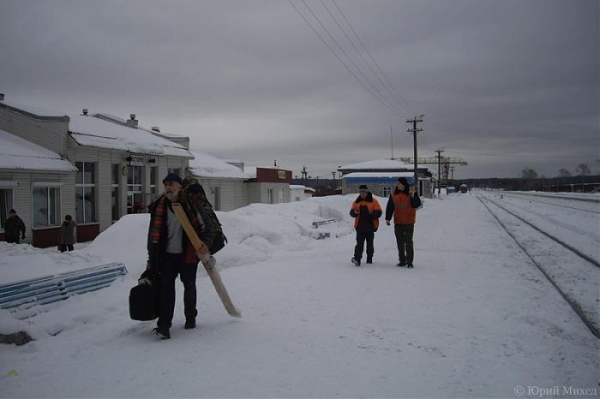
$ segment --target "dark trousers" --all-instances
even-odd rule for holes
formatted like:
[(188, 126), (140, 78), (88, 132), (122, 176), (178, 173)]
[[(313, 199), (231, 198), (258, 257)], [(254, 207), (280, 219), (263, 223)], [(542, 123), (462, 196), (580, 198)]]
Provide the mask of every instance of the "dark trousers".
[(354, 252), (354, 258), (359, 261), (361, 260), (365, 241), (367, 245), (366, 253), (368, 258), (372, 258), (374, 253), (374, 232), (361, 232), (357, 231), (356, 236), (356, 244)]
[(158, 277), (159, 281), (159, 316), (157, 324), (160, 328), (171, 328), (176, 299), (175, 282), (178, 274), (184, 287), (184, 312), (186, 319), (193, 319), (197, 316), (196, 301), (196, 280), (197, 264), (184, 264), (184, 254), (170, 254), (166, 253), (164, 257)]
[(68, 251), (73, 251), (74, 249), (74, 245), (72, 244), (60, 244), (59, 247), (60, 251), (63, 252)]
[(412, 264), (414, 257), (413, 237), (414, 229), (414, 225), (395, 224), (395, 234), (399, 256), (400, 263)]
[(19, 244), (20, 242), (19, 236), (13, 237), (15, 236), (6, 236), (5, 238), (7, 243), (15, 243)]

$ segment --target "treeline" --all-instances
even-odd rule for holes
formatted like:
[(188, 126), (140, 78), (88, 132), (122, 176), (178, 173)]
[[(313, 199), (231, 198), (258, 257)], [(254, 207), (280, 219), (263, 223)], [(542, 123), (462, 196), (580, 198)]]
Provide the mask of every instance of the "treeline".
[(544, 177), (499, 178), (463, 179), (450, 182), (449, 186), (453, 186), (458, 187), (462, 184), (466, 184), (469, 188), (481, 188), (502, 189), (512, 191), (537, 191), (560, 192), (590, 192), (600, 190), (600, 175), (592, 176), (569, 176), (548, 178)]

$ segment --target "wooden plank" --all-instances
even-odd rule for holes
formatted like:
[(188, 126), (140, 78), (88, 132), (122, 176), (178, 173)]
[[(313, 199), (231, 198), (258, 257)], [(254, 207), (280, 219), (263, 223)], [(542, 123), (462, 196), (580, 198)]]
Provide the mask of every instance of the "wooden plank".
[(220, 274), (211, 261), (210, 254), (206, 245), (201, 241), (186, 215), (180, 203), (172, 203), (172, 207), (174, 212), (192, 244), (201, 257), (201, 261), (217, 292), (217, 293), (229, 315), (236, 317), (241, 317), (241, 313), (234, 305), (222, 281)]

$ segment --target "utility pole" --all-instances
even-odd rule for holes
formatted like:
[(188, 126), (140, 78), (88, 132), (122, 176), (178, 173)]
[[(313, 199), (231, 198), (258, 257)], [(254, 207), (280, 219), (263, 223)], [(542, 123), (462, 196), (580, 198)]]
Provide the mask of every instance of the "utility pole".
[(444, 152), (443, 148), (442, 148), (435, 151), (438, 155), (438, 198), (440, 197), (441, 193), (441, 178), (442, 180), (441, 173), (441, 153)]
[(301, 172), (303, 181), (304, 181), (304, 184), (306, 187), (307, 183), (307, 173), (306, 166), (303, 166), (303, 168)]
[(393, 134), (393, 128), (392, 125), (390, 130), (391, 136), (391, 158), (393, 161), (394, 157), (394, 151)]
[(421, 115), (407, 120), (406, 123), (412, 123), (412, 129), (409, 128), (407, 131), (413, 133), (414, 153), (414, 182), (417, 196), (419, 193), (419, 185), (418, 174), (417, 139), (417, 133), (423, 130), (417, 127), (417, 123), (423, 122), (424, 113)]

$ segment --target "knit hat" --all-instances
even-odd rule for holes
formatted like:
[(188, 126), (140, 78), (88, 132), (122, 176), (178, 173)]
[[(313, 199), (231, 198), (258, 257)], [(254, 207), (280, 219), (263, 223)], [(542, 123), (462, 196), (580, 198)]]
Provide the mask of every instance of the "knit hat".
[(365, 185), (360, 185), (359, 187), (359, 191), (362, 192), (366, 192), (368, 191), (368, 187)]
[(166, 177), (162, 180), (163, 184), (167, 182), (177, 182), (180, 184), (182, 184), (182, 180), (177, 174), (173, 173), (168, 173)]
[(410, 185), (407, 180), (407, 179), (403, 177), (399, 177), (401, 178), (398, 178), (398, 182), (399, 182), (405, 187), (409, 187)]

